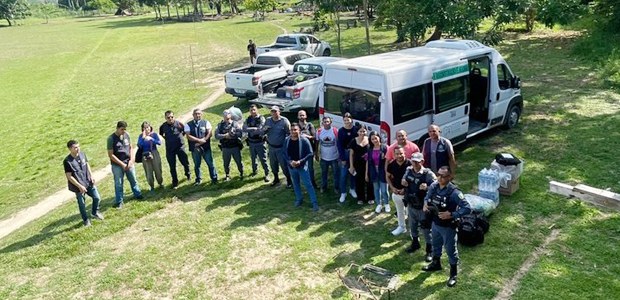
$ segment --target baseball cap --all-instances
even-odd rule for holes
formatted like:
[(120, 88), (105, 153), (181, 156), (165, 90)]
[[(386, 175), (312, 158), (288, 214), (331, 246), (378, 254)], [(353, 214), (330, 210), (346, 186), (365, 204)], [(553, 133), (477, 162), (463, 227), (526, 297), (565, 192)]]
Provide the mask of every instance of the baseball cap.
[(423, 154), (421, 152), (417, 152), (412, 154), (411, 159), (414, 161), (419, 162), (424, 160)]
[(273, 111), (280, 111), (280, 108), (278, 106), (274, 105), (275, 106), (272, 106), (270, 110)]

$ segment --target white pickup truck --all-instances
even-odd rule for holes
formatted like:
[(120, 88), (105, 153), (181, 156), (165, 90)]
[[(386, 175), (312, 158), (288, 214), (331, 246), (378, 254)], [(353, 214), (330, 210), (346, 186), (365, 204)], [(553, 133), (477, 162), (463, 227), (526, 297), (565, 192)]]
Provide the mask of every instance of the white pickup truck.
[(258, 98), (248, 102), (268, 106), (276, 105), (284, 112), (296, 112), (303, 109), (309, 113), (318, 114), (318, 100), (319, 94), (322, 90), (322, 77), (325, 66), (329, 63), (344, 59), (335, 57), (313, 57), (296, 62), (293, 68), (293, 73), (279, 83), (274, 93), (259, 94)]
[(225, 92), (237, 97), (251, 99), (257, 97), (259, 89), (266, 92), (271, 91), (275, 85), (287, 76), (287, 71), (292, 69), (295, 62), (303, 59), (312, 57), (313, 56), (303, 51), (289, 50), (280, 51), (265, 53), (257, 56), (256, 63), (252, 65), (226, 71), (225, 76)]
[(257, 47), (257, 54), (259, 54), (273, 51), (286, 50), (298, 50), (306, 52), (316, 56), (331, 56), (331, 47), (329, 43), (320, 40), (313, 35), (300, 33), (294, 34), (283, 34), (278, 36), (273, 44), (266, 46)]

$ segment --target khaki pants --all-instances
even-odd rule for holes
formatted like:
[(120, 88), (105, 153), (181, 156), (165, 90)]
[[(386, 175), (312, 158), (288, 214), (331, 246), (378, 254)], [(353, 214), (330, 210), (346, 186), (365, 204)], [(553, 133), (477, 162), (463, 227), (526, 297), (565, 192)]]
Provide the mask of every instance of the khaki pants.
[(159, 185), (163, 185), (162, 170), (162, 164), (160, 154), (155, 148), (151, 153), (152, 153), (153, 158), (148, 160), (144, 158), (142, 163), (144, 168), (146, 177), (149, 185), (151, 189), (154, 189), (154, 177), (156, 178)]

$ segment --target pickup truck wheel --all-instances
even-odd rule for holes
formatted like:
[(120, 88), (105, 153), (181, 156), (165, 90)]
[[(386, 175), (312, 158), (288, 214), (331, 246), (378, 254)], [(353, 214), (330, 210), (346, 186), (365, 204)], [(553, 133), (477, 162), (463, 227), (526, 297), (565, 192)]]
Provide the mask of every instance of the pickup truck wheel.
[(515, 127), (518, 123), (520, 118), (521, 112), (521, 110), (519, 106), (515, 104), (515, 105), (511, 106), (506, 116), (506, 121), (504, 127), (507, 129), (511, 129)]
[(329, 49), (325, 49), (323, 52), (322, 56), (331, 56), (331, 50)]

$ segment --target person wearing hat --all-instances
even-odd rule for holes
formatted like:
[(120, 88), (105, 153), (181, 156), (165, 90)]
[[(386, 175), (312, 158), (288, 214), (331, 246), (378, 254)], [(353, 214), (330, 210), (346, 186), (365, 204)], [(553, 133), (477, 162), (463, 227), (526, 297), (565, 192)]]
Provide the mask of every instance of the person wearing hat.
[(406, 187), (406, 191), (404, 203), (407, 208), (408, 221), (410, 230), (410, 234), (412, 241), (411, 245), (406, 250), (407, 253), (412, 253), (421, 248), (419, 236), (418, 226), (422, 231), (426, 245), (426, 253), (425, 260), (429, 263), (432, 259), (432, 243), (430, 230), (431, 220), (423, 210), (424, 201), (429, 187), (436, 179), (435, 174), (430, 169), (423, 167), (424, 157), (422, 153), (416, 152), (411, 155), (411, 161), (412, 165), (408, 167), (402, 180), (402, 185)]
[(279, 184), (280, 180), (278, 176), (278, 168), (282, 169), (287, 181), (287, 188), (292, 188), (292, 183), (287, 163), (285, 158), (283, 146), (286, 138), (290, 133), (290, 122), (287, 118), (280, 115), (280, 108), (275, 105), (271, 107), (271, 117), (267, 118), (263, 127), (263, 131), (265, 132), (267, 144), (269, 145), (269, 151), (268, 153), (270, 165), (274, 178), (270, 186), (275, 186)]
[(225, 181), (230, 181), (230, 166), (231, 156), (235, 161), (240, 175), (240, 179), (243, 179), (244, 173), (244, 169), (241, 157), (241, 150), (243, 146), (241, 139), (243, 130), (232, 118), (232, 114), (230, 110), (224, 110), (223, 115), (223, 120), (218, 125), (215, 134), (215, 138), (220, 142), (219, 146), (222, 152), (225, 175)]

